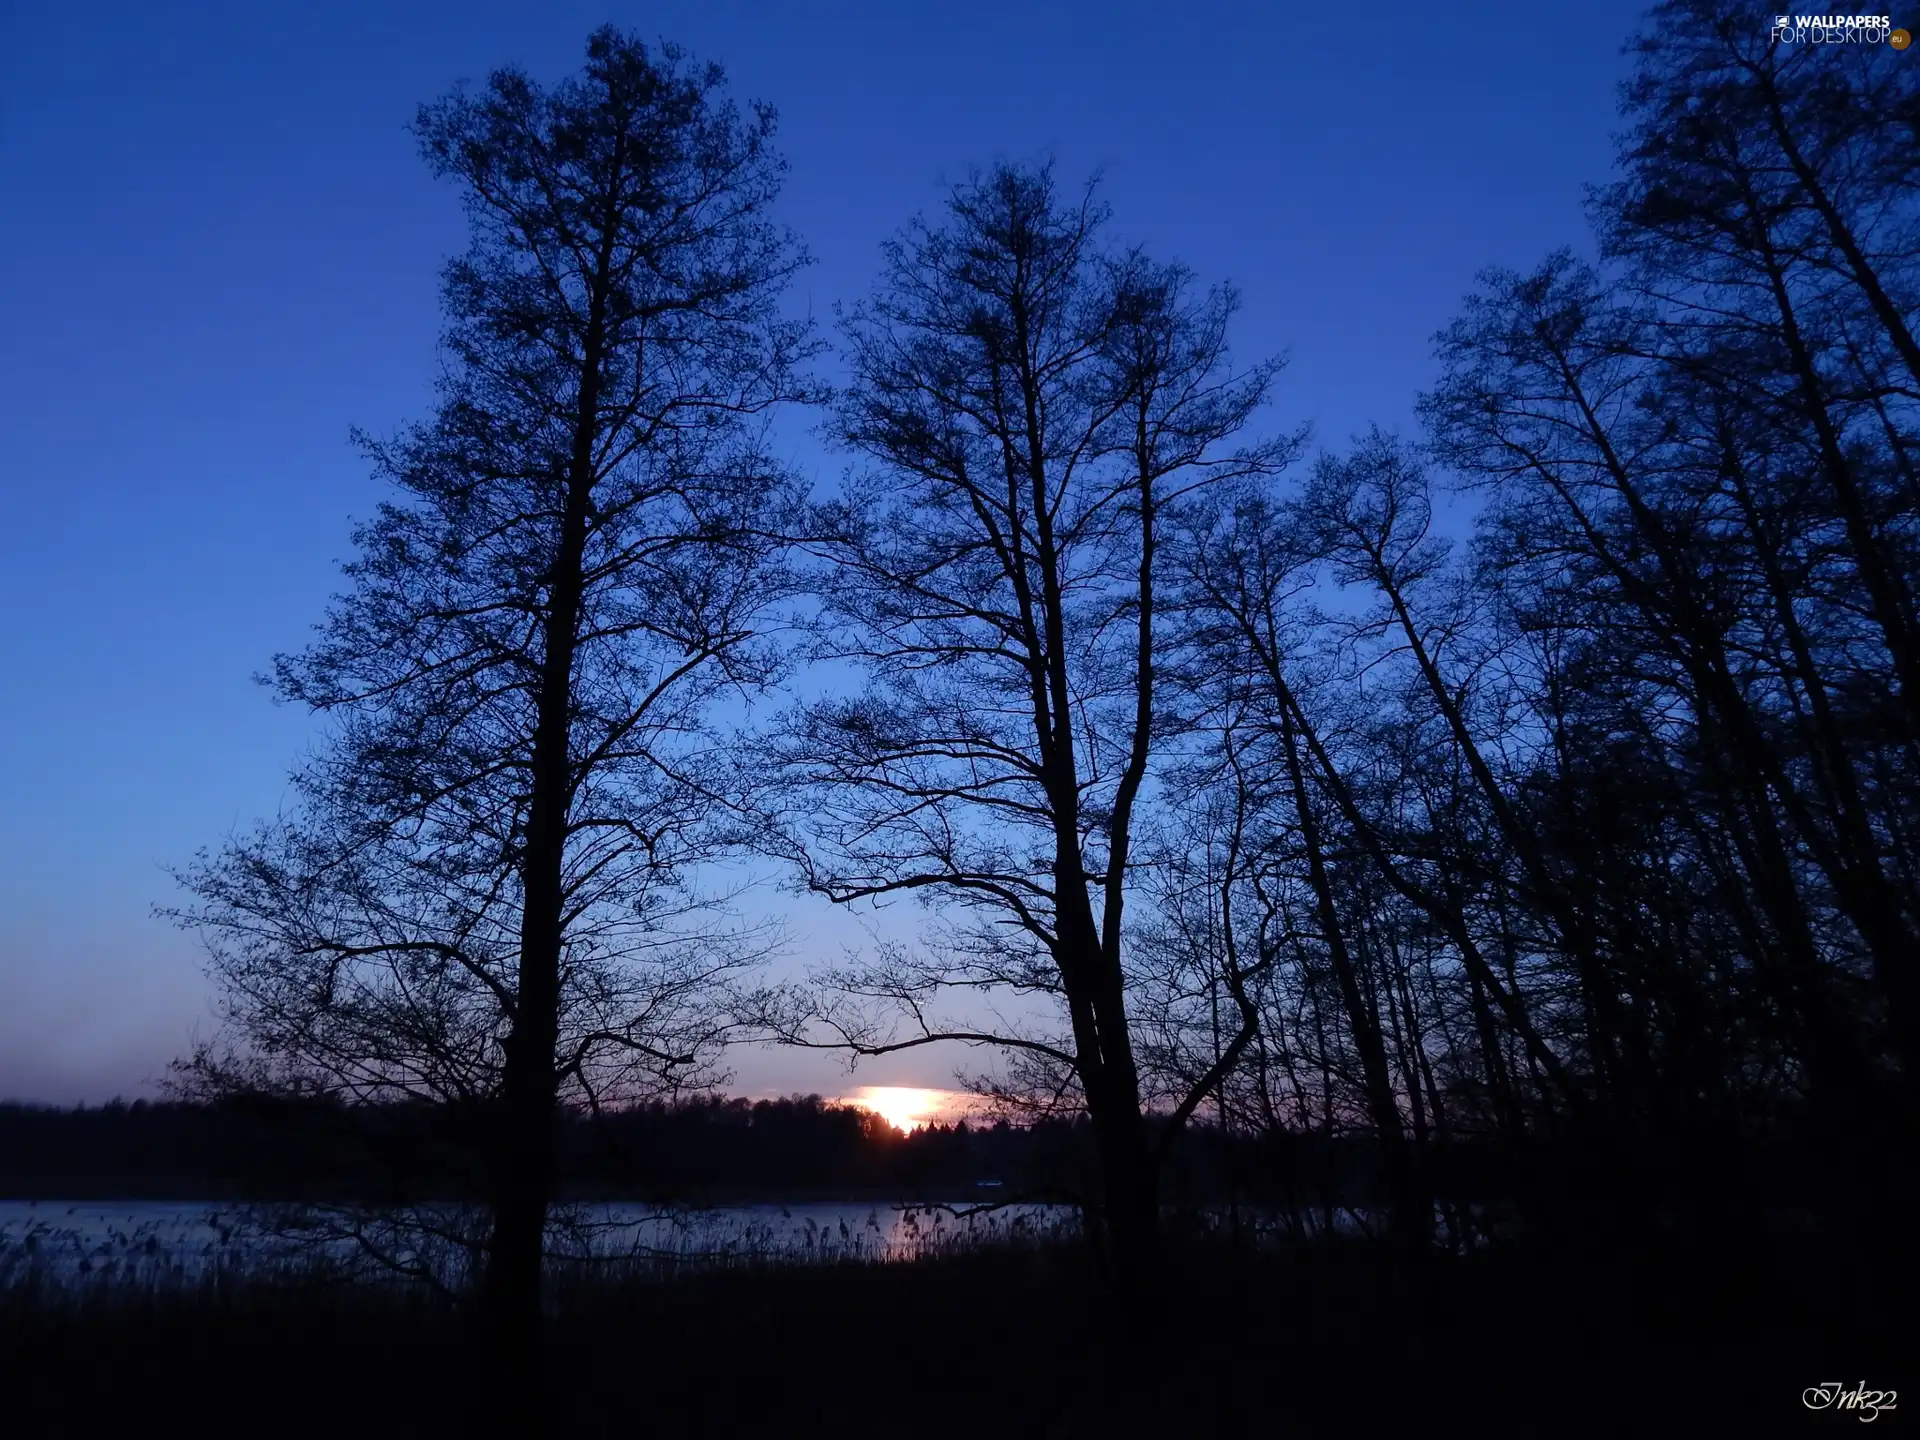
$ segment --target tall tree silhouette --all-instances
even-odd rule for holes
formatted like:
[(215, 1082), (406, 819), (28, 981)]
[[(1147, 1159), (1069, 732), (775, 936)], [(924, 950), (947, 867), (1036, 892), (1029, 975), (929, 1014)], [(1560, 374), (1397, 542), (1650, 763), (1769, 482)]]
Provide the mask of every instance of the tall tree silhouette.
[(765, 685), (780, 668), (767, 628), (792, 585), (775, 538), (795, 494), (760, 442), (769, 408), (797, 396), (807, 330), (777, 313), (783, 284), (804, 259), (794, 239), (766, 215), (781, 178), (772, 111), (728, 103), (719, 71), (604, 28), (588, 40), (584, 73), (548, 89), (511, 69), (421, 109), (415, 129), (432, 170), (462, 187), (473, 243), (445, 272), (445, 370), (433, 419), (366, 450), (398, 496), (356, 534), (359, 555), (312, 648), (276, 662), (277, 691), (329, 717), (324, 748), (294, 776), (298, 809), (191, 868), (189, 921), (206, 931), (227, 999), (231, 1046), (200, 1053), (194, 1075), (208, 1087), (269, 1083), (372, 1100), (414, 1094), (473, 1111), (490, 1214), (484, 1256), (486, 1308), (516, 1336), (538, 1325), (544, 1230), (553, 1193), (555, 1106), (678, 1087), (707, 1075), (724, 1021), (710, 1002), (716, 984), (755, 956), (755, 932), (730, 925), (690, 872), (717, 844), (715, 701)]
[(1864, 47), (1858, 63), (1835, 67), (1763, 42), (1734, 7), (1694, 0), (1668, 8), (1638, 45), (1644, 61), (1626, 100), (1630, 132), (1620, 181), (1597, 196), (1596, 215), (1606, 247), (1656, 317), (1657, 349), (1669, 373), (1668, 427), (1697, 457), (1675, 477), (1704, 512), (1723, 570), (1734, 555), (1751, 567), (1751, 606), (1779, 631), (1764, 707), (1782, 700), (1800, 710), (1798, 743), (1813, 762), (1801, 780), (1808, 792), (1789, 816), (1865, 951), (1911, 1086), (1920, 1069), (1920, 908), (1911, 865), (1884, 852), (1883, 790), (1865, 775), (1876, 766), (1858, 722), (1866, 700), (1874, 728), (1920, 744), (1920, 572), (1912, 448), (1920, 369), (1913, 316), (1920, 299), (1920, 211), (1915, 202), (1914, 124), (1920, 117), (1920, 85), (1904, 56), (1886, 46)]
[[(1593, 193), (1599, 262), (1556, 253), (1529, 273), (1489, 272), (1437, 344), (1442, 376), (1422, 405), (1423, 447), (1370, 438), (1321, 464), (1298, 496), (1246, 485), (1196, 513), (1175, 546), (1194, 720), (1191, 811), (1232, 817), (1231, 844), (1170, 896), (1173, 921), (1210, 885), (1212, 921), (1164, 929), (1209, 1004), (1159, 1007), (1201, 1033), (1167, 1040), (1160, 1054), (1205, 1053), (1235, 975), (1255, 974), (1256, 1031), (1222, 1109), (1250, 1125), (1374, 1129), (1389, 1176), (1408, 1137), (1417, 1152), (1474, 1133), (1609, 1159), (1607, 1180), (1549, 1192), (1573, 1228), (1651, 1211), (1650, 1194), (1696, 1184), (1684, 1213), (1740, 1218), (1755, 1202), (1693, 1159), (1791, 1135), (1841, 1141), (1834, 1195), (1896, 1197), (1909, 1182), (1915, 1095), (1916, 774), (1914, 637), (1920, 563), (1912, 335), (1919, 294), (1911, 146), (1916, 73), (1889, 47), (1837, 65), (1830, 54), (1772, 45), (1749, 13), (1712, 0), (1660, 5), (1635, 48), (1617, 182)], [(1432, 542), (1425, 464), (1483, 503), (1473, 544), (1455, 558)], [(1425, 1202), (1409, 1183), (1395, 1210)]]
[[(1235, 370), (1225, 348), (1232, 293), (1199, 290), (1185, 271), (1106, 245), (1093, 196), (1062, 200), (1048, 170), (1000, 166), (955, 188), (940, 223), (920, 222), (887, 247), (882, 285), (845, 323), (852, 380), (837, 415), (840, 439), (869, 465), (818, 518), (828, 653), (865, 674), (863, 692), (807, 706), (794, 717), (779, 753), (796, 800), (784, 832), (809, 886), (841, 903), (915, 892), (945, 901), (955, 922), (925, 957), (894, 951), (882, 965), (832, 978), (839, 998), (782, 1018), (786, 1034), (872, 1053), (949, 1038), (1003, 1047), (1085, 1104), (1098, 1141), (1102, 1216), (1123, 1271), (1145, 1265), (1157, 1239), (1156, 1163), (1144, 1122), (1129, 1011), (1125, 912), (1155, 753), (1171, 726), (1155, 675), (1164, 644), (1158, 612), (1165, 516), (1215, 479), (1276, 467), (1286, 443), (1230, 448), (1268, 392), (1273, 364)], [(1044, 996), (1063, 1011), (1064, 1034), (968, 1020), (940, 1010), (954, 994)]]

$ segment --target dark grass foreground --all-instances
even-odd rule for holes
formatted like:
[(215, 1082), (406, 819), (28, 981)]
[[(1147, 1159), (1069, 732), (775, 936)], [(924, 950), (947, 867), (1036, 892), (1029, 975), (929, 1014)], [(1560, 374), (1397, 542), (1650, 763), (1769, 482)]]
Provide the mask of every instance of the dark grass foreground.
[(5, 1380), (0, 1435), (337, 1435), (791, 1436), (1378, 1435), (1408, 1424), (1486, 1435), (1855, 1433), (1859, 1416), (1809, 1412), (1801, 1392), (1826, 1380), (1902, 1391), (1866, 1434), (1903, 1433), (1920, 1423), (1920, 1392), (1909, 1396), (1913, 1292), (1895, 1277), (1799, 1241), (1760, 1263), (1708, 1244), (1675, 1242), (1633, 1256), (1505, 1253), (1436, 1261), (1412, 1275), (1368, 1241), (1325, 1245), (1298, 1256), (1250, 1256), (1218, 1246), (1181, 1250), (1153, 1314), (1129, 1317), (1077, 1247), (982, 1253), (908, 1264), (787, 1267), (567, 1287), (548, 1337), (548, 1392), (536, 1423), (510, 1423), (496, 1370), (455, 1311), (418, 1292), (219, 1283), (168, 1292), (97, 1290), (78, 1303), (13, 1291), (0, 1295)]

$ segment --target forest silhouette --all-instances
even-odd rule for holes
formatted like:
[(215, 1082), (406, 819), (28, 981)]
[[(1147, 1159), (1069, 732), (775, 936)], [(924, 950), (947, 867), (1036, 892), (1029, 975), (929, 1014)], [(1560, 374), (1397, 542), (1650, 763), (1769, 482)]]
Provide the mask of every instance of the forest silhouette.
[[(431, 413), (363, 451), (387, 490), (309, 647), (274, 661), (273, 689), (324, 722), (286, 812), (185, 864), (174, 919), (206, 940), (223, 1027), (176, 1066), (168, 1103), (0, 1112), (0, 1178), (17, 1193), (324, 1204), (327, 1237), (379, 1258), (460, 1246), (468, 1283), (284, 1273), (60, 1287), (27, 1264), (0, 1304), (47, 1407), (91, 1354), (122, 1354), (147, 1384), (212, 1366), (334, 1425), (397, 1434), (493, 1424), (554, 1435), (673, 1425), (702, 1433), (1315, 1434), (1426, 1420), (1532, 1435), (1712, 1414), (1768, 1434), (1865, 1418), (1812, 1388), (1843, 1374), (1898, 1424), (1920, 1104), (1920, 82), (1901, 46), (1795, 47), (1722, 0), (1669, 0), (1632, 43), (1615, 173), (1590, 190), (1591, 245), (1480, 276), (1436, 344), (1417, 432), (1327, 440), (1286, 424), (1283, 364), (1233, 351), (1234, 288), (1132, 244), (1095, 185), (1039, 162), (983, 164), (884, 244), (873, 288), (819, 328), (789, 304), (805, 241), (781, 224), (775, 112), (732, 97), (717, 66), (607, 27), (572, 78), (547, 86), (510, 67), (420, 108), (422, 158), (464, 201), (471, 244), (444, 269), (442, 376)], [(582, 1198), (688, 1204), (815, 1197), (1069, 1208), (1073, 1233), (886, 1264), (696, 1266), (665, 1278), (563, 1252), (554, 1217)], [(728, 1056), (741, 1043), (869, 1057), (964, 1046), (980, 1118), (907, 1133), (820, 1097), (724, 1099)], [(752, 864), (826, 904), (924, 903), (924, 931), (782, 981), (767, 966), (782, 937), (715, 879)], [(816, 423), (848, 471), (833, 485), (795, 471), (769, 437), (791, 415)], [(355, 1377), (315, 1397), (299, 1371)]]

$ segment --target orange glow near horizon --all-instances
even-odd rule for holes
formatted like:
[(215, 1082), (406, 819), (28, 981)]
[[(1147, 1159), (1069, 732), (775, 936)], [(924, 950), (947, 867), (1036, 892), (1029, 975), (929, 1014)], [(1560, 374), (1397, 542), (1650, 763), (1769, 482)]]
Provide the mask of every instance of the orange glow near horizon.
[(865, 1086), (847, 1098), (847, 1102), (876, 1113), (896, 1128), (909, 1133), (937, 1120), (945, 1119), (948, 1111), (957, 1108), (952, 1102), (963, 1098), (955, 1092), (935, 1089), (885, 1086)]

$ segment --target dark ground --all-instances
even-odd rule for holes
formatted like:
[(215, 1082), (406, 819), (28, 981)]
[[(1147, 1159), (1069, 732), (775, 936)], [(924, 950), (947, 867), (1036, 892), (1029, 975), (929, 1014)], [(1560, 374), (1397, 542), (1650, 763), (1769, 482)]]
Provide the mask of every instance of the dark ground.
[[(79, 1309), (48, 1304), (18, 1290), (0, 1296), (1, 1434), (33, 1436), (161, 1434), (361, 1436), (535, 1434), (574, 1436), (1296, 1436), (1389, 1434), (1409, 1424), (1431, 1435), (1709, 1434), (1903, 1433), (1920, 1413), (1912, 1292), (1899, 1274), (1832, 1245), (1781, 1241), (1763, 1258), (1697, 1239), (1673, 1239), (1629, 1253), (1509, 1253), (1435, 1262), (1416, 1275), (1364, 1241), (1289, 1256), (1251, 1256), (1215, 1246), (1177, 1250), (1156, 1313), (1128, 1316), (1079, 1249), (990, 1253), (911, 1264), (750, 1271), (567, 1289), (549, 1335), (549, 1396), (540, 1425), (509, 1425), (497, 1372), (456, 1314), (428, 1298), (370, 1291), (237, 1288), (170, 1294), (98, 1294)], [(1806, 1388), (1830, 1380), (1901, 1392), (1876, 1422), (1802, 1405)]]

